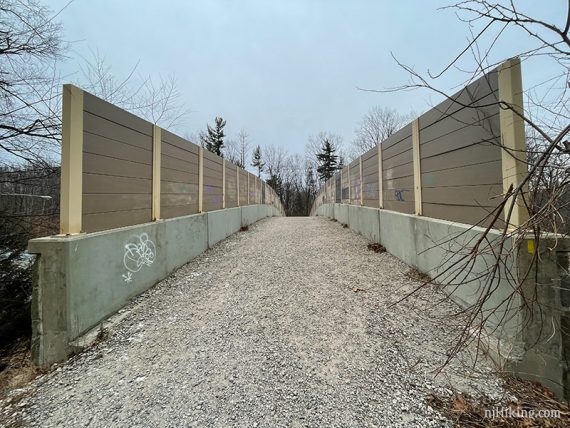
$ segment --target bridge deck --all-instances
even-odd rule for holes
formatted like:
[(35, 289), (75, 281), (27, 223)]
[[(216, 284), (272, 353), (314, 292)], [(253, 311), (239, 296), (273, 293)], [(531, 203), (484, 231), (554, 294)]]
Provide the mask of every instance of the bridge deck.
[[(127, 315), (113, 328), (110, 337), (35, 382), (22, 414), (29, 424), (47, 426), (283, 426), (417, 426), (438, 425), (440, 416), (426, 407), (426, 394), (450, 384), (460, 388), (479, 387), (492, 392), (498, 388), (493, 378), (466, 381), (456, 373), (467, 371), (456, 363), (435, 379), (433, 372), (445, 358), (445, 350), (453, 329), (430, 321), (429, 302), (421, 296), (392, 307), (387, 305), (418, 284), (404, 275), (410, 268), (387, 253), (378, 254), (368, 250), (366, 240), (335, 222), (319, 218), (269, 218), (251, 227), (248, 232), (238, 233), (191, 262), (126, 308)], [(436, 309), (440, 315), (452, 308), (442, 304)]]

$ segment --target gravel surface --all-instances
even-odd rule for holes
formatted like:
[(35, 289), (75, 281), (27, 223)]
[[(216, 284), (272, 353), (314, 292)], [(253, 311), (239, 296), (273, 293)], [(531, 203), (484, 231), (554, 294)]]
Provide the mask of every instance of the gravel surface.
[(337, 223), (323, 218), (268, 218), (233, 236), (198, 257), (124, 309), (124, 317), (110, 332), (110, 337), (31, 383), (20, 403), (0, 408), (0, 412), (29, 426), (71, 427), (84, 426), (184, 426), (255, 427), (450, 426), (450, 422), (426, 404), (427, 393), (450, 394), (449, 387), (473, 393), (479, 391), (492, 395), (502, 394), (499, 382), (481, 359), (475, 372), (455, 362), (436, 377), (436, 371), (443, 361), (454, 328), (429, 321), (454, 309), (449, 304), (429, 305), (434, 297), (417, 296), (395, 306), (388, 305), (419, 284), (405, 275), (410, 268), (389, 254), (367, 250), (367, 240)]

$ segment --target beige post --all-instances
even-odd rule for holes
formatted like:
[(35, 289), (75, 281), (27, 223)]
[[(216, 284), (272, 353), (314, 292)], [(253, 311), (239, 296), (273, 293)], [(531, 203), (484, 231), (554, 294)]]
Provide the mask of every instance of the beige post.
[(250, 175), (247, 171), (247, 205), (251, 204), (250, 203)]
[(413, 157), (414, 183), (415, 215), (422, 215), (422, 195), (421, 172), (421, 163), (420, 144), (419, 121), (419, 117), (412, 122), (412, 135)]
[(156, 125), (153, 125), (153, 154), (152, 197), (152, 219), (155, 220), (160, 219), (161, 214), (160, 209), (161, 211), (161, 128)]
[(203, 167), (204, 161), (203, 157), (204, 155), (203, 151), (204, 151), (203, 147), (199, 147), (199, 177), (198, 184), (199, 182), (198, 191), (198, 211), (199, 213), (203, 212), (203, 192), (204, 186)]
[(379, 204), (379, 208), (383, 208), (383, 179), (382, 158), (382, 145), (378, 143), (377, 147), (378, 157), (378, 180)]
[(363, 204), (363, 184), (364, 186), (363, 179), (363, 173), (362, 156), (360, 156), (359, 161), (359, 169), (360, 179), (359, 184), (360, 182), (360, 194), (359, 198), (361, 207)]
[(238, 166), (236, 164), (236, 185), (237, 203), (238, 208), (240, 205), (240, 187), (239, 182), (240, 170)]
[(225, 160), (223, 157), (222, 162), (222, 208), (226, 208), (226, 167)]
[[(522, 82), (520, 59), (514, 58), (505, 62), (499, 66), (498, 80), (499, 84), (500, 116), (502, 155), (503, 190), (505, 195), (511, 185), (515, 188), (520, 185), (527, 173), (526, 163), (526, 146), (523, 113), (524, 115), (523, 105)], [(513, 209), (509, 222), (509, 228), (513, 229), (525, 223), (529, 217), (528, 212), (520, 199), (519, 199)], [(511, 200), (505, 206), (505, 222), (511, 205)], [(527, 193), (526, 187), (522, 192)]]
[(83, 157), (83, 91), (75, 86), (67, 84), (63, 86), (62, 127), (62, 141), (60, 203), (60, 234), (77, 234), (81, 232), (82, 226), (82, 189)]
[(343, 186), (342, 187), (343, 182), (342, 177), (343, 173), (342, 175), (342, 168), (340, 171), (340, 180), (341, 184), (340, 189), (341, 187), (341, 191), (340, 200), (342, 204), (343, 202), (343, 196), (342, 192)]
[(350, 168), (350, 162), (347, 166), (348, 180), (348, 204), (351, 204), (351, 185)]

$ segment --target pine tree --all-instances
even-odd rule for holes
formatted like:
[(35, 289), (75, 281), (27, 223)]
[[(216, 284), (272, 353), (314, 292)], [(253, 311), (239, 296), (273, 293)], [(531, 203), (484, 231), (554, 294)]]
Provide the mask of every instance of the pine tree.
[(320, 153), (317, 154), (317, 159), (319, 163), (317, 170), (318, 175), (320, 180), (326, 181), (332, 177), (338, 168), (338, 155), (335, 154), (336, 150), (334, 146), (330, 142), (328, 139), (325, 139)]
[(215, 127), (213, 128), (207, 125), (207, 134), (201, 135), (205, 148), (209, 151), (218, 155), (218, 156), (222, 156), (222, 149), (224, 146), (224, 136), (225, 138), (224, 128), (227, 122), (221, 117), (215, 117)]
[(251, 164), (253, 167), (258, 169), (258, 177), (260, 177), (265, 165), (265, 164), (262, 160), (261, 150), (259, 145), (258, 145), (255, 150), (252, 157), (252, 164)]

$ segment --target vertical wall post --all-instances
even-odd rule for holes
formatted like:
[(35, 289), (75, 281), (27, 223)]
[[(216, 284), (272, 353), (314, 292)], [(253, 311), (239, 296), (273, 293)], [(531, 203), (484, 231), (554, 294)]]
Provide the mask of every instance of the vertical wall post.
[(203, 212), (203, 200), (204, 180), (203, 173), (204, 155), (203, 151), (204, 151), (203, 147), (199, 147), (199, 175), (198, 198), (198, 211), (199, 213)]
[(156, 220), (161, 218), (161, 128), (156, 125), (153, 125), (153, 158), (152, 191), (152, 220)]
[(225, 158), (222, 158), (222, 208), (224, 209), (226, 206), (226, 163)]
[[(505, 195), (511, 185), (515, 188), (520, 185), (527, 173), (526, 162), (526, 146), (523, 113), (524, 115), (523, 105), (522, 82), (520, 59), (513, 58), (500, 65), (498, 73), (500, 110), (500, 121), (502, 152), (503, 191)], [(516, 202), (509, 220), (509, 228), (515, 228), (520, 226), (528, 220), (529, 214), (520, 198)], [(505, 222), (507, 219), (508, 213), (512, 200), (505, 205)], [(527, 194), (527, 188), (522, 191)]]
[(251, 174), (247, 173), (247, 205), (251, 204), (250, 203), (250, 175)]
[(343, 189), (342, 184), (343, 184), (342, 169), (340, 171), (340, 185), (341, 183), (340, 189), (341, 187), (340, 203), (343, 203), (343, 191), (342, 193)]
[(238, 208), (240, 205), (240, 183), (239, 185), (240, 170), (238, 166), (236, 164), (236, 185), (237, 203)]
[(350, 162), (347, 166), (348, 180), (348, 204), (351, 204), (351, 183), (350, 166)]
[(383, 178), (382, 157), (382, 146), (380, 142), (377, 146), (378, 160), (378, 189), (379, 195), (378, 193), (379, 201), (379, 208), (383, 208)]
[(419, 122), (419, 118), (416, 118), (412, 123), (412, 137), (413, 159), (414, 183), (415, 215), (422, 215), (422, 194), (421, 171), (421, 164), (420, 141)]
[(63, 88), (62, 125), (62, 144), (60, 198), (60, 234), (77, 234), (81, 232), (82, 226), (82, 185), (83, 163), (83, 91), (75, 86), (66, 84)]
[(360, 186), (360, 196), (359, 194), (360, 204), (362, 207), (363, 203), (363, 171), (362, 156), (360, 156), (359, 159), (359, 166), (360, 182), (359, 180)]

